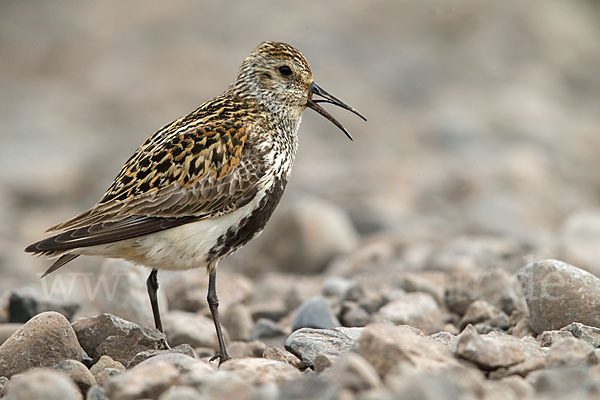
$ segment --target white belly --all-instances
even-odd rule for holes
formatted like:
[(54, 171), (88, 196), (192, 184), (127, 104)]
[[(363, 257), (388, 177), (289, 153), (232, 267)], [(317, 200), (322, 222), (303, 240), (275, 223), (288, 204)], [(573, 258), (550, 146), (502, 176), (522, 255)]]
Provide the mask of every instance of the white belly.
[(236, 226), (257, 206), (264, 195), (262, 191), (248, 204), (236, 211), (213, 219), (206, 219), (140, 237), (107, 244), (78, 249), (77, 253), (87, 255), (97, 255), (112, 258), (122, 258), (137, 264), (158, 269), (169, 270), (183, 270), (204, 267), (208, 267), (207, 255), (212, 248), (216, 246), (218, 238), (225, 234), (231, 226)]

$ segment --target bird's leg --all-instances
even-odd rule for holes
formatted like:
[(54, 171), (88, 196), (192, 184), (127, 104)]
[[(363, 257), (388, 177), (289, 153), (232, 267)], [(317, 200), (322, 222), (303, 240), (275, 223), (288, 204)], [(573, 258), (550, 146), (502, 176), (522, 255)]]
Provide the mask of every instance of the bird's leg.
[[(157, 277), (158, 271), (157, 269), (153, 269), (148, 277), (146, 284), (152, 308), (155, 323), (155, 327), (162, 333), (164, 333), (158, 303), (157, 293), (159, 286)], [(167, 349), (171, 349), (167, 342), (165, 337), (164, 342), (164, 347)]]
[(223, 335), (219, 319), (218, 308), (219, 303), (216, 291), (216, 271), (214, 270), (209, 273), (209, 282), (207, 299), (217, 334), (219, 345), (219, 351), (209, 360), (211, 361), (219, 359), (219, 365), (224, 362), (231, 359), (231, 357), (227, 349)]

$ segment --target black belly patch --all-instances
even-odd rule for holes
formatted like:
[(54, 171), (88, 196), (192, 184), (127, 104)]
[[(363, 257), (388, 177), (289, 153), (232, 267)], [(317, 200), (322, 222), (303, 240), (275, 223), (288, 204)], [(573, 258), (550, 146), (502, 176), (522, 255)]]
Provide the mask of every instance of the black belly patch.
[(207, 261), (213, 261), (223, 257), (233, 252), (248, 242), (258, 233), (262, 231), (278, 204), (283, 194), (287, 181), (284, 179), (277, 179), (274, 183), (272, 189), (268, 191), (260, 202), (257, 208), (254, 209), (251, 214), (241, 220), (237, 226), (230, 227), (226, 233), (218, 238), (216, 244), (209, 252), (207, 256)]

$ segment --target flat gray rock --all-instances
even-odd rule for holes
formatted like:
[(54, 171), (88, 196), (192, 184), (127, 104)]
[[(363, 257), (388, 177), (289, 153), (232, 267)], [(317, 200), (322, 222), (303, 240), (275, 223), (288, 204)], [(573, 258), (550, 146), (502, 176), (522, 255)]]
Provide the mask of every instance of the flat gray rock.
[(536, 334), (544, 331), (560, 329), (574, 322), (578, 322), (593, 327), (600, 327), (600, 279), (593, 275), (583, 270), (560, 261), (549, 259), (527, 265), (517, 272), (517, 277), (525, 295), (530, 317), (531, 325)]
[(349, 328), (340, 327), (332, 329), (321, 329), (303, 328), (292, 333), (285, 342), (285, 348), (306, 363), (307, 365), (312, 366), (317, 355), (323, 353), (334, 356), (339, 356), (351, 350), (352, 347), (356, 345), (364, 328)]
[(316, 296), (304, 302), (295, 314), (292, 324), (292, 330), (294, 331), (303, 328), (328, 329), (342, 326), (339, 321), (332, 311), (331, 308), (325, 299), (321, 296)]

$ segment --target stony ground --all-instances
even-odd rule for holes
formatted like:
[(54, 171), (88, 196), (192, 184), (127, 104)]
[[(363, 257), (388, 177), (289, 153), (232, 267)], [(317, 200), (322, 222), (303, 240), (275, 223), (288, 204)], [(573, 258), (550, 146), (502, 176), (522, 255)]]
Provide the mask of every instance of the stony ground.
[[(0, 397), (14, 399), (197, 399), (398, 399), (591, 399), (600, 396), (600, 174), (600, 53), (598, 49), (600, 6), (593, 0), (495, 1), (474, 0), (283, 2), (264, 0), (239, 4), (177, 0), (166, 2), (77, 2), (59, 0), (30, 2), (4, 1), (0, 8)], [(26, 245), (41, 238), (43, 229), (92, 205), (106, 189), (122, 163), (151, 132), (223, 90), (250, 49), (265, 39), (289, 41), (307, 53), (318, 83), (365, 114), (368, 124), (338, 109), (334, 113), (356, 137), (352, 144), (323, 119), (307, 113), (301, 129), (300, 149), (290, 186), (263, 236), (219, 265), (218, 292), (232, 360), (218, 369), (208, 362), (217, 342), (206, 302), (207, 277), (204, 271), (159, 274), (160, 299), (170, 351), (161, 350), (164, 338), (153, 326), (145, 284), (148, 271), (122, 262), (83, 257), (41, 281), (39, 275), (50, 263), (22, 253)]]

